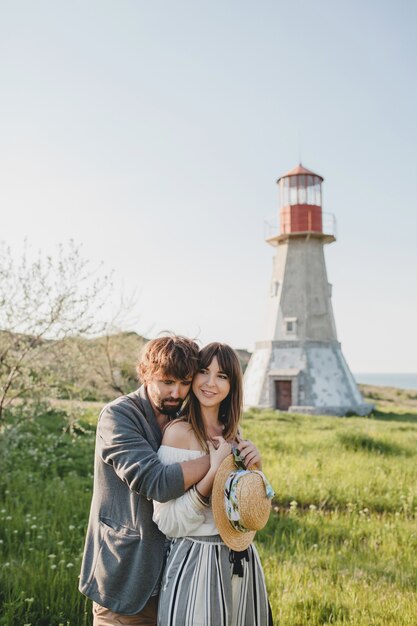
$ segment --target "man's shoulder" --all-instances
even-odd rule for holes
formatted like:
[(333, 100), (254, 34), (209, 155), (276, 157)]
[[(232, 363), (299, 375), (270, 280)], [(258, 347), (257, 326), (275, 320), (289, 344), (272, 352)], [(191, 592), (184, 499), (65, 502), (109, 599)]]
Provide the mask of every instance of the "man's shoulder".
[(124, 413), (143, 414), (145, 410), (143, 403), (143, 399), (140, 393), (140, 388), (129, 394), (123, 395), (116, 398), (105, 405), (102, 409), (100, 415), (107, 415), (117, 413)]

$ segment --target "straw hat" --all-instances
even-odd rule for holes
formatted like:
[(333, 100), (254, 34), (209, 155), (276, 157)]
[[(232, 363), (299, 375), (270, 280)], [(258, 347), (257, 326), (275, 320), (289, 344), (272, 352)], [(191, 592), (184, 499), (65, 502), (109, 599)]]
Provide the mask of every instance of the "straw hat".
[(238, 507), (240, 529), (234, 528), (227, 514), (225, 498), (225, 486), (230, 474), (238, 469), (235, 463), (234, 457), (231, 453), (222, 463), (217, 471), (213, 485), (211, 502), (215, 522), (222, 540), (231, 550), (240, 551), (245, 550), (253, 540), (257, 530), (262, 529), (267, 523), (271, 507), (271, 499), (267, 496), (263, 477), (255, 471), (246, 472), (237, 478), (236, 496)]

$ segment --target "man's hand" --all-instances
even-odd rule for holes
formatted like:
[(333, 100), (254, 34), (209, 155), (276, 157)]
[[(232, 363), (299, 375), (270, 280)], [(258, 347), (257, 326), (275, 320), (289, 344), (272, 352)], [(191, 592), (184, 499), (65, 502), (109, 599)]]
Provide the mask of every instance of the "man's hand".
[(262, 469), (262, 461), (261, 456), (259, 452), (254, 443), (249, 440), (244, 440), (239, 436), (237, 437), (238, 443), (237, 448), (244, 459), (245, 464), (247, 469), (251, 469), (256, 463), (258, 469)]
[(207, 441), (210, 455), (210, 469), (216, 471), (220, 466), (223, 461), (227, 456), (231, 454), (231, 444), (225, 441), (222, 436), (216, 436), (212, 439), (216, 440), (217, 446), (215, 446), (212, 441)]

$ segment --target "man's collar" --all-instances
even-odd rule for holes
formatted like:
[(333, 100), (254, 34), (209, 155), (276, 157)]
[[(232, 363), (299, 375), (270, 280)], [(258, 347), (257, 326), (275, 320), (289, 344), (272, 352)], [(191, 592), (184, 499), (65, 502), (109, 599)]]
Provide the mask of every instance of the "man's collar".
[(148, 419), (148, 421), (155, 421), (156, 417), (155, 411), (150, 400), (144, 383), (139, 387), (138, 392), (139, 396), (142, 401), (145, 411), (146, 416)]
[(138, 390), (137, 392), (141, 400), (142, 405), (144, 409), (146, 419), (154, 431), (156, 435), (160, 446), (161, 436), (161, 426), (160, 428), (158, 417), (155, 412), (151, 403), (146, 389), (145, 384), (143, 384)]

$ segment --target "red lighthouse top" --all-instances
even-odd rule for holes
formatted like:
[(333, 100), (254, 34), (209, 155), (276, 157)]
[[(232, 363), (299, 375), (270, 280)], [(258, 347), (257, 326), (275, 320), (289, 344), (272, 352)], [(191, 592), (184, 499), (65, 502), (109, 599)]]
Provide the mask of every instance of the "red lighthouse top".
[[(319, 215), (321, 221), (321, 207), (322, 203), (321, 184), (324, 179), (319, 175), (311, 171), (299, 164), (299, 165), (280, 177), (277, 182), (280, 190), (280, 200), (281, 212), (285, 207), (296, 206), (301, 208), (294, 213), (314, 214), (316, 217), (314, 230), (317, 230)], [(318, 210), (311, 212), (300, 207), (316, 207)], [(311, 230), (311, 228), (305, 228), (305, 230)]]
[(274, 245), (289, 238), (303, 236), (319, 238), (327, 243), (335, 240), (334, 233), (334, 219), (331, 215), (332, 224), (330, 230), (327, 224), (323, 229), (322, 196), (322, 187), (323, 177), (306, 168), (301, 163), (285, 174), (279, 177), (277, 181), (280, 193), (280, 228), (278, 236), (268, 237), (266, 241)]
[(323, 182), (324, 178), (308, 169), (302, 166), (301, 162), (300, 164), (285, 174), (284, 174), (277, 180), (277, 184), (283, 178), (285, 178), (291, 176), (304, 175), (308, 175), (313, 176), (319, 179)]

